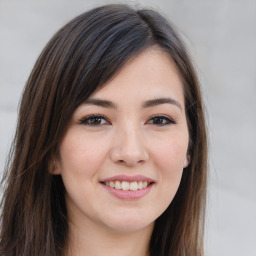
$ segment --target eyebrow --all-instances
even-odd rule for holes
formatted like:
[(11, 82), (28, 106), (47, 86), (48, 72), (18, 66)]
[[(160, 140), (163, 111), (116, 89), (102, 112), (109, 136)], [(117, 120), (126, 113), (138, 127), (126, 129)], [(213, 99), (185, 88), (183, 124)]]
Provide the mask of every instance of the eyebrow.
[[(181, 111), (182, 109), (182, 107), (180, 103), (172, 98), (156, 98), (158, 99), (147, 100), (147, 101), (143, 103), (142, 107), (145, 108), (152, 107), (163, 104), (171, 104), (178, 107)], [(83, 103), (86, 104), (90, 104), (95, 105), (100, 107), (111, 108), (117, 108), (116, 104), (113, 103), (113, 102), (106, 100), (93, 98), (89, 98)]]
[(106, 100), (91, 98), (89, 99), (88, 99), (83, 103), (86, 104), (90, 104), (102, 107), (109, 108), (117, 108), (117, 107), (113, 102)]
[(144, 108), (151, 107), (162, 104), (171, 104), (177, 106), (181, 111), (182, 109), (182, 105), (177, 101), (172, 98), (159, 98), (155, 99), (146, 101), (143, 105)]

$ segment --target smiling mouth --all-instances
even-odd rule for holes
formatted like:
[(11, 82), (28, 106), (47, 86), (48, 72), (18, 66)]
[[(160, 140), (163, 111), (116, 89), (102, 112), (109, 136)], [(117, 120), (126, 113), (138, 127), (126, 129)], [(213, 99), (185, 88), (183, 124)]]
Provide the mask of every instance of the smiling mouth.
[(132, 191), (141, 190), (146, 188), (154, 182), (140, 181), (134, 181), (130, 182), (126, 181), (110, 181), (108, 182), (102, 182), (102, 184), (106, 185), (108, 187), (113, 188), (119, 190), (123, 190), (128, 191), (128, 190)]

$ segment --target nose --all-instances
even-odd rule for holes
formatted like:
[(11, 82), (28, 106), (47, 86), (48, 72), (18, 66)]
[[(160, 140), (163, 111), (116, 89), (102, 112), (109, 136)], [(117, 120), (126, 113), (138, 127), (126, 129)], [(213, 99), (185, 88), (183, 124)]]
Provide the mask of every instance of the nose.
[(120, 129), (120, 131), (115, 134), (115, 136), (113, 144), (114, 145), (111, 151), (111, 155), (110, 157), (113, 162), (124, 165), (129, 166), (136, 166), (136, 165), (145, 163), (149, 158), (149, 155), (141, 133), (135, 129), (126, 127), (127, 128)]

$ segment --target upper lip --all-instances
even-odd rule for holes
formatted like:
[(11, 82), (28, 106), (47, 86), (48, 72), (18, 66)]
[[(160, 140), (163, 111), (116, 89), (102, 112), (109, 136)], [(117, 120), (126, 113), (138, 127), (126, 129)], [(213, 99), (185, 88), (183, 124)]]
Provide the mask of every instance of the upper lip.
[(151, 183), (155, 181), (150, 178), (142, 175), (129, 176), (125, 175), (115, 175), (117, 176), (113, 176), (103, 180), (100, 182), (107, 183), (105, 182), (116, 181), (125, 181), (129, 182), (138, 181), (145, 181), (149, 183)]

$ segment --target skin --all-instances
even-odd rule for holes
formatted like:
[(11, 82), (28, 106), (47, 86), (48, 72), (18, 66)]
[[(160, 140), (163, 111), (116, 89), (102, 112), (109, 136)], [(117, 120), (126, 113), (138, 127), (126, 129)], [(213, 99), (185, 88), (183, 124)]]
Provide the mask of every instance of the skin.
[[(148, 255), (148, 247), (154, 224), (155, 219), (161, 215), (173, 200), (179, 186), (183, 170), (188, 164), (187, 152), (189, 139), (185, 110), (182, 83), (174, 63), (167, 54), (156, 46), (145, 51), (128, 62), (122, 70), (109, 82), (94, 93), (89, 99), (107, 100), (112, 103), (102, 106), (95, 105), (92, 101), (79, 106), (74, 112), (68, 128), (59, 148), (59, 157), (56, 161), (56, 167), (54, 174), (61, 175), (66, 189), (66, 200), (69, 220), (70, 238), (67, 247), (67, 255)], [(150, 190), (145, 196), (137, 199), (121, 199), (112, 195), (101, 182), (106, 179), (116, 175), (124, 175), (128, 176), (143, 175), (153, 180)], [(145, 104), (150, 100), (154, 100), (159, 98), (172, 99), (172, 102)], [(89, 117), (94, 114), (100, 117)]]

